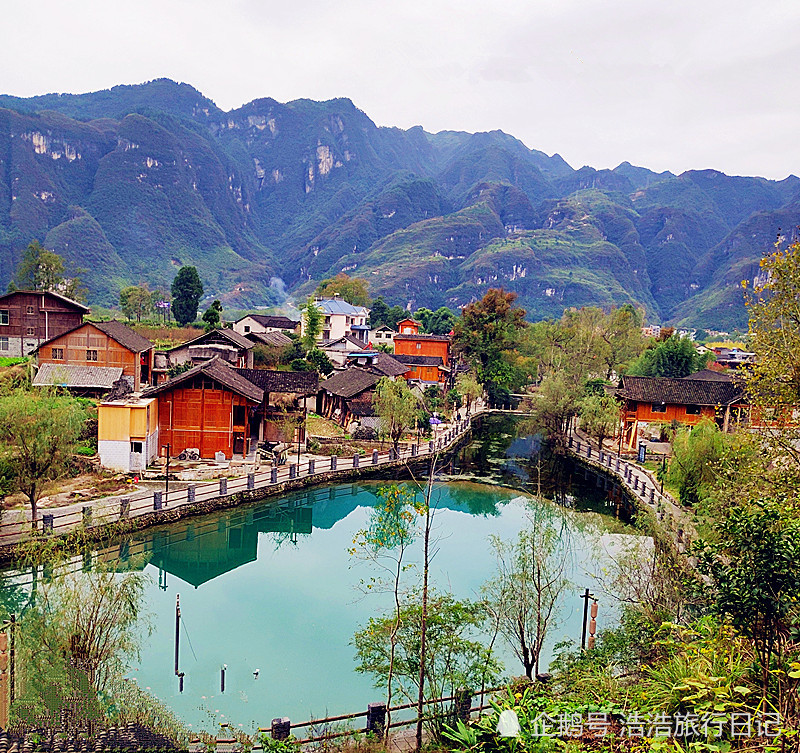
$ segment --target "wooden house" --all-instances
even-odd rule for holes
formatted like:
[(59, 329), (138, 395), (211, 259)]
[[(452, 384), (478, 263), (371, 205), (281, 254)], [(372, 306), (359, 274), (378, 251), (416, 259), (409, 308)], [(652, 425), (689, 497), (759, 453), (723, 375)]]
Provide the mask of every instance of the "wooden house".
[(346, 428), (351, 421), (365, 415), (374, 415), (372, 408), (372, 396), (376, 384), (383, 375), (377, 372), (358, 367), (352, 367), (335, 373), (320, 383), (317, 401), (317, 413), (337, 422)]
[(152, 369), (153, 343), (119, 321), (104, 322), (87, 322), (41, 343), (35, 350), (38, 365), (52, 364), (87, 367), (121, 367), (123, 376), (129, 380), (133, 391), (138, 392), (142, 387), (150, 382)]
[(260, 417), (259, 411), (264, 395), (263, 390), (244, 377), (219, 357), (214, 357), (175, 377), (146, 391), (143, 397), (158, 397), (159, 442), (163, 446), (169, 444), (171, 454), (176, 455), (188, 448), (198, 448), (202, 458), (213, 458), (219, 451), (229, 460), (234, 454), (247, 455), (254, 449), (253, 438), (258, 436)]
[(254, 314), (250, 314), (243, 317), (232, 325), (233, 330), (242, 335), (281, 332), (287, 334), (299, 334), (300, 326), (300, 321), (290, 319), (284, 316)]
[(406, 319), (398, 322), (399, 333), (394, 336), (394, 357), (409, 367), (409, 374), (406, 379), (431, 384), (439, 384), (444, 390), (452, 386), (452, 372), (450, 358), (451, 337), (447, 335), (431, 335), (418, 333), (420, 324), (412, 319)]
[(694, 425), (704, 418), (717, 421), (726, 432), (730, 425), (746, 408), (745, 392), (742, 384), (727, 375), (709, 371), (699, 376), (692, 375), (682, 378), (623, 376), (616, 395), (622, 402), (622, 420), (623, 442), (626, 447), (635, 449), (640, 425), (653, 423), (662, 424), (675, 421), (687, 425)]
[(11, 357), (19, 357), (29, 355), (39, 346), (52, 338), (74, 329), (82, 323), (84, 315), (90, 311), (87, 307), (70, 299), (56, 293), (44, 291), (15, 291), (0, 296), (0, 356)]
[(193, 366), (216, 357), (220, 358), (232, 367), (241, 368), (253, 368), (253, 354), (252, 349), (256, 346), (253, 341), (229, 328), (218, 328), (200, 335), (166, 352), (166, 358), (163, 362), (159, 359), (158, 377), (156, 381), (161, 382), (165, 380), (169, 368), (189, 363)]

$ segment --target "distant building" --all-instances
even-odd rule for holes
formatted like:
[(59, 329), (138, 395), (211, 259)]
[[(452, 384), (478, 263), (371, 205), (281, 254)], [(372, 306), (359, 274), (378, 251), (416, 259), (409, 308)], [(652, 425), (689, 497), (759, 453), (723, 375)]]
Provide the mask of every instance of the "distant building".
[(286, 334), (299, 334), (300, 326), (300, 321), (290, 319), (284, 316), (255, 314), (249, 314), (240, 319), (232, 325), (233, 330), (242, 335), (276, 332), (282, 332)]
[[(327, 341), (337, 340), (342, 337), (349, 336), (361, 342), (362, 347), (368, 343), (370, 329), (368, 323), (369, 309), (362, 306), (354, 306), (338, 297), (326, 299), (315, 299), (314, 303), (320, 311), (323, 317), (323, 325), (318, 340)], [(301, 332), (305, 332), (305, 324), (306, 318), (304, 313), (301, 319)]]
[(187, 363), (194, 365), (218, 357), (231, 366), (241, 368), (252, 368), (254, 341), (229, 328), (220, 328), (202, 334), (168, 351), (162, 352), (156, 360), (157, 382), (164, 382), (168, 369)]
[(78, 367), (121, 367), (123, 376), (129, 380), (133, 391), (137, 392), (150, 382), (153, 363), (153, 343), (119, 321), (104, 322), (86, 322), (44, 341), (34, 350), (38, 365), (51, 364)]
[(349, 354), (363, 350), (365, 346), (365, 343), (351, 335), (346, 335), (337, 339), (324, 341), (319, 342), (318, 347), (329, 359), (335, 368), (343, 368), (346, 364)]
[(16, 291), (0, 296), (0, 356), (11, 357), (21, 357), (31, 354), (38, 346), (54, 337), (74, 329), (82, 324), (84, 315), (89, 313), (89, 308), (57, 293), (39, 291)]
[(661, 325), (649, 325), (641, 329), (643, 336), (648, 337), (655, 338), (659, 338), (661, 333)]
[(396, 331), (387, 325), (383, 325), (370, 331), (370, 341), (374, 347), (382, 344), (392, 346)]

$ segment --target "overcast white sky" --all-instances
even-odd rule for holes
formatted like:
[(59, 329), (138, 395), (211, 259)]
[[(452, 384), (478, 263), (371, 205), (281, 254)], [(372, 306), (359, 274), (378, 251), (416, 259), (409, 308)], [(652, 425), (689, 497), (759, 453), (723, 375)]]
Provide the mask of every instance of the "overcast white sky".
[(613, 167), (624, 160), (660, 171), (712, 167), (728, 173), (778, 178), (800, 173), (800, 2), (796, 0), (657, 0), (278, 0), (1, 0), (2, 33), (0, 49), (0, 92), (22, 96), (54, 92), (84, 92), (163, 77), (190, 83), (226, 110), (262, 96), (278, 99), (349, 97), (379, 125), (474, 131), (503, 129), (534, 149), (560, 154), (573, 166)]

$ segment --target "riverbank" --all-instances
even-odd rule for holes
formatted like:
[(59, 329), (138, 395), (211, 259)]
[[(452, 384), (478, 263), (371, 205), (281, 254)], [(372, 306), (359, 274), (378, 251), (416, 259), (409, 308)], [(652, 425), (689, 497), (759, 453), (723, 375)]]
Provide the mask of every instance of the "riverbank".
[(54, 509), (42, 511), (40, 529), (32, 532), (29, 511), (10, 520), (7, 513), (0, 522), (0, 563), (9, 563), (16, 559), (22, 545), (58, 540), (65, 548), (74, 543), (88, 544), (103, 541), (111, 537), (218, 510), (232, 508), (307, 487), (374, 477), (416, 466), (426, 469), (431, 458), (449, 454), (463, 445), (471, 431), (473, 421), (490, 412), (482, 405), (465, 419), (438, 427), (434, 438), (429, 441), (383, 452), (375, 451), (370, 455), (311, 457), (299, 462), (233, 476), (225, 476), (212, 482), (187, 485), (183, 488), (158, 490), (122, 496), (111, 496)]

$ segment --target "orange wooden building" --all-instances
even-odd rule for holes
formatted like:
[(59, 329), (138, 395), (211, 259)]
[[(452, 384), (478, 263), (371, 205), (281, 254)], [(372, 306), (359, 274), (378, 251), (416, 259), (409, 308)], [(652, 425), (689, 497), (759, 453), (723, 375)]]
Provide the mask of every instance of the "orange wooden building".
[(216, 452), (222, 452), (228, 460), (235, 454), (247, 455), (252, 449), (253, 436), (258, 437), (261, 416), (258, 410), (264, 398), (263, 390), (228, 366), (218, 357), (214, 357), (165, 382), (146, 391), (144, 397), (158, 397), (158, 413), (159, 441), (162, 447), (170, 444), (170, 455), (176, 455), (188, 448), (198, 448), (202, 458), (213, 458)]
[(35, 351), (38, 364), (50, 363), (74, 366), (103, 367), (122, 367), (122, 376), (129, 377), (132, 383), (133, 391), (137, 392), (150, 381), (153, 362), (153, 343), (122, 323), (117, 321), (107, 322), (85, 322), (64, 333), (51, 338), (40, 345)]
[(397, 323), (399, 333), (394, 336), (394, 358), (409, 367), (406, 379), (439, 384), (443, 387), (448, 386), (451, 380), (450, 351), (451, 337), (446, 335), (419, 334), (420, 324), (412, 319), (405, 319)]
[(616, 394), (622, 402), (622, 425), (624, 445), (629, 448), (636, 448), (638, 431), (641, 424), (678, 422), (685, 425), (695, 425), (704, 417), (715, 421), (727, 432), (732, 420), (737, 420), (746, 409), (744, 389), (742, 385), (726, 375), (703, 371), (702, 375), (692, 375), (682, 378), (623, 376)]

